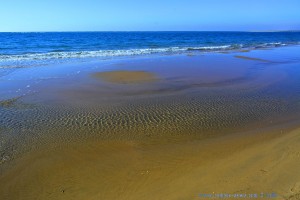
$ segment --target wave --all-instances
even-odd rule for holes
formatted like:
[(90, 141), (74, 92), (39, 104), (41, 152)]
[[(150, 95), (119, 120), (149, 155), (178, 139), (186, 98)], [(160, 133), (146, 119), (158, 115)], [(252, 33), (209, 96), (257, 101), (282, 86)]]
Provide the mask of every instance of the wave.
[(142, 55), (160, 53), (177, 53), (186, 51), (199, 50), (225, 50), (232, 49), (230, 45), (226, 45), (224, 46), (199, 47), (180, 47), (158, 48), (152, 48), (138, 49), (116, 50), (106, 50), (88, 51), (66, 52), (60, 52), (36, 53), (32, 53), (16, 55), (0, 55), (0, 61), (10, 61), (33, 60), (37, 60), (56, 59), (73, 58), (104, 57), (125, 56)]
[(138, 55), (145, 54), (161, 53), (166, 52), (177, 52), (187, 50), (183, 48), (174, 47), (170, 47), (172, 48), (157, 48), (153, 49), (149, 48), (145, 49), (139, 49), (117, 50), (107, 50), (87, 51), (65, 52), (59, 52), (37, 53), (32, 53), (17, 55), (0, 55), (0, 61), (2, 61), (7, 60), (5, 61), (13, 60), (17, 61), (18, 60), (37, 60), (54, 59), (75, 58), (101, 57), (124, 56)]
[[(208, 52), (226, 51), (242, 49), (252, 49), (274, 47), (284, 46), (291, 45), (286, 43), (276, 42), (271, 43), (264, 43), (252, 45), (250, 44), (247, 45), (243, 44), (221, 45), (222, 46), (209, 46), (187, 47), (178, 47), (156, 48), (133, 49), (113, 50), (105, 50), (87, 51), (65, 52), (61, 52), (57, 51), (44, 53), (31, 53), (15, 55), (0, 55), (0, 68), (5, 68), (10, 67), (10, 63), (14, 63), (25, 64), (22, 62), (30, 61), (35, 62), (40, 64), (40, 62), (38, 61), (53, 60), (73, 59), (90, 58), (107, 57), (126, 56), (131, 56), (153, 54), (173, 54), (193, 51)], [(296, 43), (299, 44), (299, 42)]]

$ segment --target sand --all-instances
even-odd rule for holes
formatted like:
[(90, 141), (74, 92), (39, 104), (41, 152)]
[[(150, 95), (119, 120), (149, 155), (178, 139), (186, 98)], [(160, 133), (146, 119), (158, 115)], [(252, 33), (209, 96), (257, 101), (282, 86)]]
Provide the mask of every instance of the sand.
[(239, 50), (239, 52), (250, 52), (252, 50), (248, 49), (241, 49), (243, 50)]
[(5, 100), (0, 101), (0, 107), (9, 108), (9, 107), (13, 107), (20, 97), (15, 97), (17, 98), (13, 98)]
[(217, 193), (238, 194), (269, 194), (276, 193), (277, 197), (271, 199), (299, 199), (300, 189), (300, 176), (299, 172), (300, 162), (300, 129), (290, 131), (261, 132), (248, 134), (238, 134), (209, 139), (170, 143), (139, 141), (92, 141), (84, 143), (75, 143), (53, 149), (45, 149), (28, 153), (24, 155), (14, 162), (7, 171), (0, 176), (1, 185), (0, 194), (0, 199), (118, 199), (146, 199), (204, 199), (200, 195)]
[[(189, 56), (183, 55), (123, 60), (114, 62), (108, 61), (105, 65), (95, 64), (62, 68), (35, 68), (28, 71), (28, 76), (35, 75), (40, 81), (40, 74), (54, 75), (58, 71), (63, 74), (61, 78), (45, 79), (35, 85), (31, 79), (25, 83), (14, 77), (27, 76), (24, 71), (14, 73), (9, 81), (2, 80), (0, 114), (0, 199), (16, 200), (37, 199), (123, 199), (127, 200), (168, 199), (217, 199), (202, 197), (207, 195), (220, 194), (273, 195), (277, 195), (276, 199), (299, 199), (300, 191), (300, 148), (300, 131), (299, 127), (300, 101), (299, 87), (300, 83), (298, 63), (294, 60), (300, 55), (294, 49), (287, 54), (274, 51), (260, 51), (259, 57), (266, 57), (277, 63), (246, 62), (241, 59), (236, 59), (233, 54), (207, 54), (203, 56)], [(20, 86), (30, 84), (34, 93), (26, 94), (16, 100), (11, 95)], [(245, 52), (248, 58), (256, 57), (254, 52)], [(110, 70), (102, 73), (103, 67)], [(238, 199), (252, 199), (246, 197)]]
[(237, 55), (233, 57), (247, 60), (259, 61), (264, 62), (270, 62), (270, 61), (263, 59), (250, 57), (244, 56), (242, 56)]
[(158, 79), (157, 78), (153, 73), (142, 71), (108, 71), (106, 72), (100, 72), (94, 73), (93, 72), (92, 77), (102, 79), (102, 80), (114, 83), (123, 84), (143, 83), (144, 82), (152, 82)]

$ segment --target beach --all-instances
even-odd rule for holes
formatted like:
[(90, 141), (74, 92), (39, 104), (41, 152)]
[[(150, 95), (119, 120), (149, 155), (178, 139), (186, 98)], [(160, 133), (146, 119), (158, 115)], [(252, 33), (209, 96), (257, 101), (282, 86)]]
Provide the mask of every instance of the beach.
[(4, 71), (1, 75), (0, 123), (0, 199), (163, 199), (258, 199), (300, 199), (300, 193), (300, 126), (300, 68), (299, 46), (226, 51), (226, 53), (193, 51), (179, 54), (134, 56), (79, 62), (56, 63), (49, 66), (27, 67)]
[(234, 199), (234, 195), (246, 195), (245, 199), (251, 199), (249, 195), (257, 195), (256, 199), (299, 199), (299, 129), (273, 132), (266, 131), (256, 134), (234, 135), (199, 141), (193, 141), (150, 144), (144, 141), (115, 141), (76, 143), (56, 149), (49, 149), (27, 153), (17, 160), (8, 171), (1, 176), (2, 186), (0, 190), (2, 199), (31, 199), (35, 198), (44, 199), (186, 199), (208, 199), (203, 197), (204, 194), (210, 195), (225, 194), (230, 195), (227, 199)]

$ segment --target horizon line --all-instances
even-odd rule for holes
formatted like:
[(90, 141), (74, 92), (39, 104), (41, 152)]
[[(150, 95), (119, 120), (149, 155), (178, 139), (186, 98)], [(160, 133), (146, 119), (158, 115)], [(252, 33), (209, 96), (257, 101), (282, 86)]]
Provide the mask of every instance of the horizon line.
[(244, 30), (246, 31), (238, 30), (128, 30), (130, 31), (122, 30), (114, 31), (108, 30), (104, 31), (98, 30), (100, 31), (89, 31), (91, 30), (83, 31), (0, 31), (0, 33), (60, 33), (67, 32), (65, 33), (78, 32), (300, 32), (300, 28), (299, 30)]

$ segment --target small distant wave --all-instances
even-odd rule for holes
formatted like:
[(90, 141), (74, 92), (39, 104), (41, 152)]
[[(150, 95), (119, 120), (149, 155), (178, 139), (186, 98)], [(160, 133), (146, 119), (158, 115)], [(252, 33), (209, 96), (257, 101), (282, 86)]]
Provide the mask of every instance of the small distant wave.
[[(42, 65), (49, 61), (51, 60), (55, 61), (60, 60), (74, 59), (93, 58), (109, 57), (124, 56), (135, 56), (139, 55), (160, 54), (171, 54), (182, 53), (192, 51), (207, 52), (211, 52), (226, 51), (242, 49), (252, 49), (263, 48), (278, 47), (290, 45), (285, 43), (277, 42), (271, 43), (264, 43), (252, 45), (236, 44), (229, 45), (211, 46), (187, 47), (179, 47), (157, 48), (131, 49), (113, 50), (82, 51), (70, 52), (66, 52), (54, 51), (46, 53), (31, 53), (15, 55), (0, 55), (0, 68), (23, 67), (28, 67), (30, 62), (33, 65)], [(296, 43), (299, 44), (299, 42)]]

